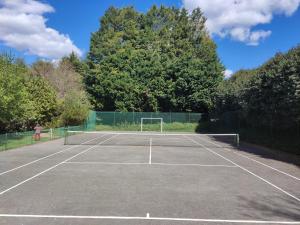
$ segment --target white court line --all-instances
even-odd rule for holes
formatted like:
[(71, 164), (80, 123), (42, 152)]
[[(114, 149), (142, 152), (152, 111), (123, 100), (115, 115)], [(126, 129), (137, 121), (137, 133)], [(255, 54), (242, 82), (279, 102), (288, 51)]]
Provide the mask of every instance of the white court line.
[[(42, 157), (30, 162), (14, 168), (0, 173), (0, 176), (8, 173), (19, 169), (32, 164), (42, 160), (61, 153), (69, 150), (80, 146), (81, 145), (75, 145), (77, 146), (68, 147), (70, 148), (65, 148), (58, 152), (53, 153), (49, 155)], [(80, 144), (85, 144), (89, 142), (99, 138), (105, 135), (101, 135), (101, 136), (90, 140), (82, 143)]]
[(153, 163), (152, 162), (152, 138), (150, 138), (149, 151), (149, 164)]
[[(80, 164), (85, 165), (83, 164), (108, 165), (149, 165), (149, 163), (133, 163), (127, 162), (129, 163), (121, 162), (92, 162), (88, 161), (86, 162), (68, 161), (69, 162), (65, 162), (65, 164)], [(217, 165), (203, 164), (187, 164), (165, 163), (151, 163), (151, 165), (171, 166), (186, 166), (211, 167), (224, 167), (235, 168), (238, 166), (234, 165), (221, 165), (215, 164)]]
[[(300, 181), (300, 178), (294, 176), (288, 173), (282, 171), (273, 167), (263, 163), (254, 159), (244, 155), (231, 150), (227, 148), (223, 148), (231, 152), (240, 156), (248, 159), (264, 166), (276, 171), (292, 178)], [(222, 146), (211, 141), (206, 140), (199, 137), (199, 139), (200, 139), (204, 141), (212, 144), (219, 147), (223, 147)]]
[(150, 163), (133, 163), (127, 162), (129, 163), (121, 162), (91, 162), (89, 161), (85, 162), (69, 161), (67, 162), (63, 162), (66, 164), (80, 164), (84, 165), (85, 164), (106, 165), (147, 165)]
[(203, 167), (224, 167), (235, 168), (238, 166), (234, 165), (220, 165), (216, 164), (216, 165), (211, 164), (213, 165), (205, 164), (184, 164), (168, 163), (152, 163), (152, 165), (156, 165), (169, 166), (188, 166)]
[(268, 184), (280, 191), (291, 197), (299, 202), (300, 202), (300, 199), (295, 196), (291, 194), (279, 187), (274, 184), (259, 176), (245, 168), (241, 166), (229, 159), (225, 157), (220, 154), (219, 154), (207, 147), (198, 142), (191, 138), (187, 137), (189, 139), (195, 143), (196, 143), (202, 146), (207, 150), (212, 153), (219, 156), (220, 157), (235, 165), (245, 171), (258, 178)]
[(234, 223), (245, 224), (245, 223), (258, 224), (300, 224), (300, 221), (278, 221), (256, 220), (231, 220), (215, 219), (211, 219), (189, 218), (176, 218), (166, 217), (151, 217), (149, 213), (147, 213), (145, 217), (141, 216), (142, 217), (118, 216), (86, 216), (64, 215), (38, 215), (28, 214), (30, 215), (22, 214), (0, 214), (0, 217), (21, 218), (44, 218), (67, 219), (83, 219), (116, 220), (139, 220), (144, 221), (142, 220), (164, 221), (172, 221), (193, 222), (199, 222), (216, 223), (220, 224), (221, 223)]
[(47, 172), (68, 161), (90, 150), (97, 147), (103, 143), (117, 136), (119, 135), (117, 135), (115, 136), (113, 136), (87, 149), (78, 153), (75, 155), (49, 168), (33, 176), (17, 184), (1, 192), (0, 191), (0, 195), (2, 195), (7, 192), (27, 182)]

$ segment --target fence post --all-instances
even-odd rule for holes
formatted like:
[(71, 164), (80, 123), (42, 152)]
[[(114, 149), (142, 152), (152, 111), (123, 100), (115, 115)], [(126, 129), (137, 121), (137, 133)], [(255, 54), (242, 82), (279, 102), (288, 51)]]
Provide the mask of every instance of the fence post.
[(116, 112), (114, 110), (114, 121), (113, 126), (115, 126), (115, 118), (116, 120), (115, 116)]
[(53, 138), (53, 131), (51, 127), (50, 129), (50, 140), (54, 139)]
[(135, 114), (134, 109), (132, 113), (133, 115), (133, 119), (132, 123), (135, 124)]
[(33, 144), (36, 139), (34, 138), (36, 138), (35, 133), (35, 132), (31, 133), (30, 134), (30, 139), (31, 143), (29, 144)]

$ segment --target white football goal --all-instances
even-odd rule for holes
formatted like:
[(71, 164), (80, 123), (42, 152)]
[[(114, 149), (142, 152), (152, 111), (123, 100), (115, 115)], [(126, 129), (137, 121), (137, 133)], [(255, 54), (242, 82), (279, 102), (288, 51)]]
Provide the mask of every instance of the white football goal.
[(150, 120), (152, 124), (152, 121), (159, 121), (160, 127), (160, 132), (163, 132), (163, 118), (141, 118), (141, 133), (144, 129), (145, 121)]

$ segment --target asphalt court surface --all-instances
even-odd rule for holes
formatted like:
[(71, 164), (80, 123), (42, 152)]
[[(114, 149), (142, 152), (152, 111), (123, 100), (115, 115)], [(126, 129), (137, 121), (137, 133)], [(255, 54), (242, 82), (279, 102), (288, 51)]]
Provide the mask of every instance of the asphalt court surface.
[[(25, 147), (0, 153), (0, 224), (142, 224), (174, 225), (193, 224), (300, 224), (300, 166), (251, 154), (209, 138), (195, 136), (188, 140), (197, 143), (198, 147), (155, 146), (155, 144), (147, 146), (95, 145), (63, 145), (63, 140), (58, 140)], [(111, 134), (100, 138), (98, 142), (117, 140), (119, 136)]]

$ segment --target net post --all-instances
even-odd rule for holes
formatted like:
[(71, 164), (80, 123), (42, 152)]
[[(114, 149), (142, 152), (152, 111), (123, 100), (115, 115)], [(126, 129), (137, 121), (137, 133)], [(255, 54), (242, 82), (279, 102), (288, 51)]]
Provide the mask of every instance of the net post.
[(141, 130), (140, 130), (142, 133), (143, 129), (143, 118), (141, 118)]
[(162, 129), (163, 123), (163, 119), (161, 117), (161, 134), (163, 131), (163, 127)]
[(236, 138), (237, 146), (238, 148), (240, 144), (239, 135), (240, 134), (236, 134)]

